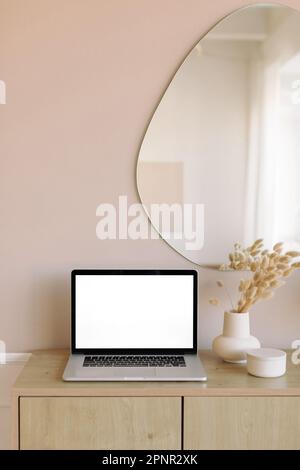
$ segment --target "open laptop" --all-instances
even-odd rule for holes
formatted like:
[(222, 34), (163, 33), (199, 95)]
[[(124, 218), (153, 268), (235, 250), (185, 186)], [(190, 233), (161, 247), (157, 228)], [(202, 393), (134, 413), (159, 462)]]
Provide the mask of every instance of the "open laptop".
[(206, 374), (197, 353), (197, 292), (198, 288), (197, 271), (193, 270), (73, 270), (71, 277), (72, 305), (72, 351), (62, 378), (67, 381), (206, 381)]

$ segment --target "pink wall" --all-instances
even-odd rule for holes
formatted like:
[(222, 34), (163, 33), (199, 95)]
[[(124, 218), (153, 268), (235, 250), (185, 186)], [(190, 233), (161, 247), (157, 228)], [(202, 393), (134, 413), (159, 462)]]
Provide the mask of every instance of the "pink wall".
[[(0, 338), (6, 340), (9, 350), (17, 351), (68, 346), (69, 342), (69, 271), (75, 267), (193, 267), (161, 240), (143, 241), (100, 241), (95, 237), (96, 208), (100, 202), (116, 202), (119, 194), (127, 194), (130, 202), (137, 201), (135, 170), (139, 146), (148, 121), (162, 93), (175, 70), (194, 43), (217, 21), (235, 9), (251, 2), (238, 0), (0, 0), (0, 78), (7, 82), (7, 104), (0, 108)], [(299, 273), (279, 292), (275, 299), (259, 306), (253, 313), (253, 331), (266, 345), (289, 346), (290, 342), (300, 336)], [(237, 274), (219, 274), (212, 271), (200, 270), (201, 280), (201, 347), (209, 347), (212, 339), (221, 329), (222, 315), (207, 305), (207, 299), (216, 292), (212, 280), (222, 277), (231, 285)], [(281, 2), (300, 9), (300, 0)]]

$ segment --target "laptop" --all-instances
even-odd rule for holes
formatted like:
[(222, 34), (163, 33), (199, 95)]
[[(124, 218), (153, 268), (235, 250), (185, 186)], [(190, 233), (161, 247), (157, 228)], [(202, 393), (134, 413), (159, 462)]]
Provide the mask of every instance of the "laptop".
[(198, 286), (197, 271), (193, 270), (74, 270), (71, 275), (72, 315), (71, 327), (72, 331), (71, 347), (72, 351), (63, 375), (64, 381), (206, 381), (206, 374), (197, 353), (197, 296)]

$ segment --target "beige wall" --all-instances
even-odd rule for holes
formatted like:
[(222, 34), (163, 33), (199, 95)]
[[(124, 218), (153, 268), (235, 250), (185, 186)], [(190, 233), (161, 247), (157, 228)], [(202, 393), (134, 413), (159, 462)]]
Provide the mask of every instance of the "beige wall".
[[(149, 204), (155, 202), (157, 192), (163, 195), (166, 202), (171, 190), (168, 184), (158, 186), (161, 180), (148, 170), (146, 178), (140, 178), (140, 169), (151, 162), (181, 162), (183, 170), (183, 201), (195, 204), (202, 202), (205, 208), (205, 242), (202, 250), (190, 251), (186, 249), (186, 240), (172, 239), (169, 243), (190, 260), (196, 263), (200, 262), (205, 265), (219, 263), (226, 259), (228, 251), (236, 240), (244, 243), (244, 204), (246, 167), (248, 146), (248, 118), (249, 114), (248, 97), (250, 83), (247, 50), (249, 42), (237, 43), (207, 39), (199, 44), (202, 49), (200, 57), (197, 47), (190, 53), (171, 83), (149, 127), (141, 149), (138, 166), (138, 187), (142, 201)], [(222, 241), (216, 241), (212, 235), (222, 228)], [(220, 212), (220, 200), (223, 204)], [(206, 158), (196, 158), (202, 155)], [(235, 171), (228, 171), (229, 167)]]
[[(117, 202), (118, 195), (127, 194), (130, 202), (137, 201), (135, 170), (139, 146), (148, 121), (171, 76), (194, 43), (218, 20), (238, 7), (247, 4), (246, 0), (78, 0), (0, 0), (0, 78), (7, 83), (7, 104), (0, 108), (0, 338), (5, 340), (9, 351), (16, 351), (69, 346), (69, 273), (73, 267), (152, 267), (189, 268), (193, 265), (185, 260), (161, 240), (143, 241), (100, 241), (95, 237), (96, 208), (100, 202)], [(266, 345), (288, 346), (293, 338), (300, 337), (299, 278), (298, 273), (273, 301), (259, 306), (253, 313), (253, 329)], [(222, 316), (207, 305), (207, 299), (216, 292), (213, 283), (217, 273), (201, 270), (200, 347), (210, 347), (211, 339), (220, 332)], [(300, 8), (300, 0), (290, 0), (282, 3)], [(231, 284), (236, 274), (222, 275)]]

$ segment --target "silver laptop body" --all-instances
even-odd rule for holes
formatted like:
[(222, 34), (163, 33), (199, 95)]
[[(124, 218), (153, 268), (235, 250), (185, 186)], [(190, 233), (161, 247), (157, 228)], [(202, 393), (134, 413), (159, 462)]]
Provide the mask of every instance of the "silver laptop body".
[(206, 374), (197, 353), (197, 298), (198, 284), (197, 271), (193, 270), (74, 270), (71, 275), (72, 307), (71, 331), (72, 335), (72, 350), (63, 375), (64, 381), (206, 381)]

